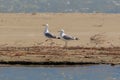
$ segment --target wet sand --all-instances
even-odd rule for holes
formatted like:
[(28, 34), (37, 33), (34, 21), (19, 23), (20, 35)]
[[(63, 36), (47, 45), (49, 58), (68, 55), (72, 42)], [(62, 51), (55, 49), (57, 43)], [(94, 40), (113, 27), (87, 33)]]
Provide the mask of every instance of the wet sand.
[(30, 65), (61, 65), (69, 65), (86, 64), (120, 64), (120, 49), (119, 47), (109, 48), (102, 48), (104, 47), (99, 48), (91, 47), (93, 48), (83, 47), (70, 47), (66, 48), (55, 46), (57, 47), (47, 47), (33, 46), (31, 47), (8, 47), (0, 48), (0, 63), (3, 64), (13, 64)]

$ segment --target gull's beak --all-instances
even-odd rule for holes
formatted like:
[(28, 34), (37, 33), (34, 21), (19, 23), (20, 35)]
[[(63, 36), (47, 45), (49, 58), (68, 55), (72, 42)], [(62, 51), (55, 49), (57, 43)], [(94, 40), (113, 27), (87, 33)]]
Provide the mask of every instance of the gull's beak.
[(41, 25), (44, 26), (46, 26), (46, 24)]
[(60, 32), (62, 31), (57, 31)]

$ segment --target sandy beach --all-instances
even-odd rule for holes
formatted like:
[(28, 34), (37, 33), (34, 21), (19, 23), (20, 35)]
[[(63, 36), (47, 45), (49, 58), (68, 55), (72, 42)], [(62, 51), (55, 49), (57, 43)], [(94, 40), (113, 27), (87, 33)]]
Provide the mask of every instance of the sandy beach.
[[(19, 62), (35, 62), (39, 63), (46, 62), (58, 62), (79, 63), (92, 63), (113, 64), (120, 64), (120, 21), (120, 14), (114, 14), (94, 13), (88, 13), (90, 14), (84, 13), (28, 13), (30, 14), (22, 13), (9, 13), (3, 14), (5, 13), (0, 13), (0, 63)], [(45, 42), (46, 38), (43, 34), (44, 29), (45, 27), (41, 25), (48, 23), (50, 27), (49, 28), (50, 32), (51, 32), (57, 36), (59, 36), (59, 32), (57, 32), (61, 29), (64, 29), (66, 34), (67, 34), (78, 37), (80, 39), (76, 41), (69, 41), (68, 43), (68, 47), (63, 49), (64, 45), (64, 41), (63, 41), (59, 39), (55, 39), (53, 44), (50, 44), (50, 42)]]

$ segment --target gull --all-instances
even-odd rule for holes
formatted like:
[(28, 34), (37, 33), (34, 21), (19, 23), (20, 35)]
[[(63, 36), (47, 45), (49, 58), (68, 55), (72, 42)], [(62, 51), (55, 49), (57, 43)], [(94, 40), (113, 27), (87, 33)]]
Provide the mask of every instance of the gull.
[(48, 28), (50, 26), (48, 24), (46, 24), (42, 26), (45, 26), (44, 35), (44, 36), (49, 39), (45, 40), (46, 41), (51, 40), (52, 42), (52, 39), (59, 39), (61, 38), (54, 35), (50, 32)]
[(62, 29), (58, 32), (60, 32), (60, 37), (64, 42), (65, 40), (65, 47), (67, 47), (68, 40), (69, 41), (74, 40), (78, 40), (78, 38), (65, 34), (63, 29)]

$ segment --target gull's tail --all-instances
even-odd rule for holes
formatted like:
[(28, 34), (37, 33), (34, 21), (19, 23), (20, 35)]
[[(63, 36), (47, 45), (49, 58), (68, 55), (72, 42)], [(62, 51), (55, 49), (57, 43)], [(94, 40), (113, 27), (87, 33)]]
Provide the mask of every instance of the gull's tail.
[(74, 40), (79, 40), (79, 38), (74, 37)]
[(60, 37), (58, 36), (53, 36), (52, 38), (56, 39), (60, 39)]
[(56, 37), (56, 39), (62, 39), (60, 37)]
[(52, 38), (56, 39), (58, 37), (54, 36)]

